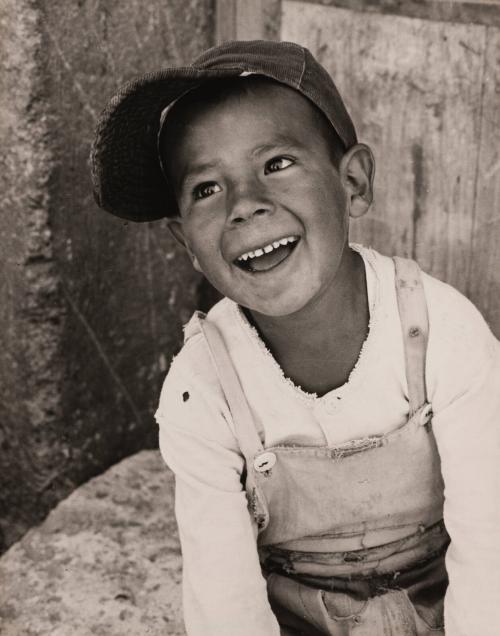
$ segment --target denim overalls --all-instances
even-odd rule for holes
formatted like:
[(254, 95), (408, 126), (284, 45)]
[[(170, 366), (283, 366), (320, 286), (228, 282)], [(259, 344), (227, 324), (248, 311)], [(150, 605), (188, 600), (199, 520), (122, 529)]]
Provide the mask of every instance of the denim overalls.
[(388, 433), (353, 440), (338, 447), (279, 446), (264, 448), (258, 435), (236, 373), (216, 327), (206, 319), (201, 324), (232, 415), (239, 444), (246, 461), (245, 484), (250, 510), (258, 526), (258, 550), (263, 572), (267, 580), (269, 600), (280, 624), (283, 636), (349, 635), (366, 636), (420, 636), (443, 633), (443, 600), (448, 581), (444, 565), (444, 556), (449, 540), (443, 524), (443, 487), (439, 457), (431, 427), (432, 410), (426, 399), (425, 360), (428, 335), (427, 309), (418, 265), (410, 260), (395, 258), (396, 288), (403, 335), (409, 399), (409, 418), (402, 426)]

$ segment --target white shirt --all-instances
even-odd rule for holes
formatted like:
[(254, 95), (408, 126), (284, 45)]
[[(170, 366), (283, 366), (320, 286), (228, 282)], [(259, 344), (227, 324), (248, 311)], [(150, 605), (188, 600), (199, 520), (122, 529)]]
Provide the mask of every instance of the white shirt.
[[(183, 555), (183, 590), (185, 623), (189, 636), (278, 636), (281, 631), (269, 605), (256, 549), (256, 529), (250, 517), (240, 479), (244, 463), (234, 433), (233, 423), (195, 315), (186, 328), (184, 347), (174, 361), (165, 380), (156, 417), (160, 428), (160, 448), (165, 461), (176, 474), (176, 511)], [(446, 636), (498, 636), (500, 627), (500, 346), (475, 307), (454, 288), (425, 274), (422, 278), (428, 306), (430, 332), (426, 363), (427, 396), (434, 410), (433, 429), (437, 441), (445, 487), (444, 520), (452, 541), (445, 557), (450, 583), (445, 599)], [(409, 411), (402, 336), (395, 289), (393, 260), (370, 249), (352, 246), (360, 252), (365, 264), (370, 312), (369, 334), (346, 384), (320, 397), (303, 391), (284, 376), (278, 364), (236, 304), (224, 298), (207, 314), (222, 333), (265, 447), (289, 442), (335, 446), (343, 442), (392, 430), (406, 421)]]

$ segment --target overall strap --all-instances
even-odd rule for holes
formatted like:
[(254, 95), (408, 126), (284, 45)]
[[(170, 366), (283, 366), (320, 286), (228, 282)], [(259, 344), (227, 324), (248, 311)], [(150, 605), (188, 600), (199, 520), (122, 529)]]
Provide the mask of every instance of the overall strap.
[(210, 321), (204, 319), (199, 322), (207, 343), (210, 354), (218, 376), (232, 416), (236, 435), (241, 451), (248, 465), (252, 463), (255, 454), (263, 450), (263, 446), (258, 434), (245, 396), (233, 364), (218, 328)]
[(397, 300), (403, 335), (406, 375), (409, 395), (410, 416), (414, 415), (427, 401), (427, 397), (425, 377), (425, 363), (429, 329), (427, 307), (419, 266), (415, 261), (394, 256)]

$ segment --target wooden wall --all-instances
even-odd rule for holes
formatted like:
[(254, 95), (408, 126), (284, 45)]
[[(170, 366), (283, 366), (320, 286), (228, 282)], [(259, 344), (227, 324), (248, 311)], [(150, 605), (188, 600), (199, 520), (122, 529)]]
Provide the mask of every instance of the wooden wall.
[[(334, 77), (354, 119), (360, 139), (373, 147), (377, 162), (375, 204), (367, 217), (352, 224), (352, 240), (372, 246), (384, 253), (415, 257), (425, 270), (457, 287), (476, 303), (496, 334), (500, 333), (500, 1), (480, 2), (365, 0), (282, 0), (278, 12), (274, 1), (274, 31), (280, 39), (296, 41), (308, 47)], [(245, 19), (239, 21), (237, 38), (256, 37), (254, 24), (261, 24), (262, 38), (273, 32), (269, 15), (262, 11), (262, 3), (246, 3), (246, 11), (251, 4), (258, 15), (251, 21), (253, 33), (245, 34)], [(219, 39), (230, 39), (227, 30), (219, 33)]]

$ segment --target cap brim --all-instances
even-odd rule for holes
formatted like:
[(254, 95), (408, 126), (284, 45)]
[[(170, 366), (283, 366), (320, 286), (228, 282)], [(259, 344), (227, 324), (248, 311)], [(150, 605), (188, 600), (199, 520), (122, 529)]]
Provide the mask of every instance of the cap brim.
[(157, 141), (162, 111), (174, 101), (190, 90), (211, 79), (239, 76), (244, 69), (239, 68), (219, 69), (201, 69), (188, 67), (169, 69), (146, 75), (123, 86), (105, 108), (98, 123), (91, 153), (91, 168), (95, 200), (101, 208), (121, 218), (137, 222), (152, 221), (172, 215), (175, 202), (160, 167), (157, 148)]

